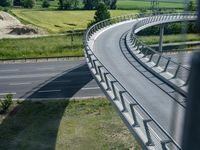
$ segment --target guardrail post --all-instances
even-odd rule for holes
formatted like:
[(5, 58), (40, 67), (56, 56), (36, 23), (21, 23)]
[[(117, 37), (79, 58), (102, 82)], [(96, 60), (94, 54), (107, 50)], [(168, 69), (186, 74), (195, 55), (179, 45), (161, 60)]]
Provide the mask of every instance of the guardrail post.
[(156, 68), (158, 66), (162, 56), (160, 54), (159, 57), (155, 66)]
[(149, 59), (149, 61), (150, 63), (153, 57), (154, 53), (152, 53)]
[(123, 93), (125, 93), (125, 91), (120, 91), (119, 93), (121, 102), (122, 102), (123, 109), (122, 112), (123, 112), (127, 111), (126, 106), (124, 100)]
[(163, 71), (163, 72), (167, 72), (166, 71), (171, 60), (171, 58), (169, 58), (165, 67)]
[(116, 100), (117, 98), (116, 89), (115, 91), (114, 83), (117, 81), (111, 81), (111, 85), (113, 92), (114, 96), (113, 100)]
[(163, 43), (164, 29), (164, 25), (160, 25), (160, 34), (159, 47), (159, 51), (162, 52), (163, 50)]
[(146, 57), (149, 51), (149, 49), (147, 48), (144, 54), (144, 57)]
[(110, 88), (107, 76), (109, 73), (104, 73), (105, 83), (106, 81), (107, 89), (105, 90), (110, 90)]
[(148, 119), (143, 121), (146, 133), (148, 141), (146, 144), (149, 146), (154, 146), (153, 140), (152, 140), (149, 129), (148, 124), (148, 123), (152, 121), (153, 120)]
[(98, 60), (93, 60), (94, 67), (95, 71), (95, 75), (99, 74), (98, 73), (97, 68), (97, 66), (95, 62)]
[(89, 57), (89, 61), (91, 64), (91, 68), (94, 68), (94, 64), (92, 60), (91, 55), (94, 55), (92, 54), (87, 54), (89, 55), (88, 59)]
[(173, 77), (174, 78), (176, 78), (178, 74), (179, 70), (181, 66), (179, 64)]
[(104, 81), (100, 67), (101, 68), (104, 66), (98, 66), (99, 74), (101, 79), (100, 82), (103, 82)]
[(185, 83), (183, 86), (187, 86), (189, 83), (191, 77), (191, 73), (189, 71), (189, 74)]
[(162, 150), (168, 150), (166, 146), (166, 144), (171, 143), (171, 140), (163, 140), (165, 141), (161, 141), (161, 144)]
[(134, 107), (138, 105), (136, 104), (130, 104), (131, 113), (133, 118), (134, 124), (131, 126), (135, 127), (139, 127), (139, 122), (138, 124), (137, 118), (135, 112)]

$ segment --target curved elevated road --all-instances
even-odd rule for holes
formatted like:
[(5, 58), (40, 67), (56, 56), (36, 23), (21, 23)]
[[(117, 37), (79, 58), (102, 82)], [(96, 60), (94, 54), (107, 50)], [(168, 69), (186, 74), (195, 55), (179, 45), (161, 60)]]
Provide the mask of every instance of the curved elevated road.
[[(190, 70), (175, 62), (173, 62), (168, 58), (164, 57), (159, 53), (150, 48), (137, 39), (136, 33), (151, 26), (183, 21), (194, 21), (198, 18), (195, 14), (187, 13), (181, 14), (167, 14), (140, 18), (136, 15), (123, 16), (105, 20), (94, 25), (87, 31), (84, 38), (85, 54), (88, 65), (97, 82), (100, 86), (118, 112), (121, 117), (134, 136), (138, 139), (144, 149), (157, 149), (155, 150), (177, 149), (181, 150), (181, 141), (185, 107), (184, 103), (185, 103), (187, 96), (187, 87), (189, 79), (189, 75), (184, 82), (179, 74), (182, 69), (189, 72)], [(161, 68), (160, 64), (161, 60), (166, 61), (165, 68)], [(158, 58), (155, 63), (152, 61), (155, 54)], [(168, 72), (173, 69), (174, 73)], [(161, 30), (163, 32), (163, 26)]]
[[(181, 115), (177, 117), (179, 124), (178, 122), (179, 127), (182, 126), (184, 107), (177, 104), (177, 103), (173, 98), (168, 95), (156, 85), (153, 83), (140, 72), (130, 64), (130, 62), (126, 59), (121, 51), (120, 45), (115, 43), (119, 43), (121, 36), (130, 29), (134, 22), (127, 22), (129, 23), (124, 23), (108, 29), (106, 29), (106, 32), (103, 32), (97, 35), (94, 42), (93, 49), (96, 55), (99, 59), (107, 68), (123, 85), (138, 102), (149, 112), (153, 118), (159, 122), (161, 126), (171, 133), (171, 128), (175, 120), (174, 107), (177, 106), (177, 110)], [(177, 137), (180, 137), (180, 132), (181, 128), (178, 127), (176, 131), (178, 135)], [(180, 142), (178, 138), (177, 141)]]

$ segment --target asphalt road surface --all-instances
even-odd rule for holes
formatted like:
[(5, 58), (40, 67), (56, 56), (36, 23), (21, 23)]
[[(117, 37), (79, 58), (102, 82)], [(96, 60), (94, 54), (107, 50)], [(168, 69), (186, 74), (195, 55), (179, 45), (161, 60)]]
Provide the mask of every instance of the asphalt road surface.
[[(117, 25), (107, 29), (105, 32), (101, 32), (94, 40), (93, 49), (95, 54), (98, 58), (103, 64), (113, 75), (126, 89), (149, 113), (160, 125), (162, 127), (180, 144), (181, 140), (180, 139), (182, 131), (182, 127), (185, 108), (180, 105), (171, 97), (163, 91), (140, 72), (130, 64), (130, 63), (124, 56), (121, 51), (119, 43), (120, 37), (132, 27), (133, 22), (130, 23), (126, 23)], [(160, 83), (163, 84), (165, 83)]]
[(0, 64), (0, 97), (4, 96), (8, 93), (12, 93), (15, 99), (36, 99), (40, 100), (41, 99), (45, 100), (53, 99), (76, 98), (99, 97), (104, 96), (104, 95), (90, 73), (85, 60), (69, 60), (65, 61), (44, 62), (30, 63), (26, 63), (4, 64)]

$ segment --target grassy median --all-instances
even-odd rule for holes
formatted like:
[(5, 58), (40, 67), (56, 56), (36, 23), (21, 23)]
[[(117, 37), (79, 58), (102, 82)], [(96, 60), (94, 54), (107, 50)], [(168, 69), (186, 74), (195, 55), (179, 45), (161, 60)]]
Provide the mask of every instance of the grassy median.
[(113, 109), (110, 103), (105, 99), (88, 99), (88, 100), (64, 101), (48, 101), (44, 102), (40, 101), (36, 102), (25, 101), (20, 104), (14, 103), (6, 115), (0, 115), (0, 149), (6, 150), (11, 149), (19, 150), (23, 149), (34, 150), (48, 150), (52, 149), (59, 150), (86, 150), (90, 149), (95, 150), (106, 150), (110, 149), (125, 150), (130, 149), (139, 150), (141, 149), (120, 119), (117, 113)]

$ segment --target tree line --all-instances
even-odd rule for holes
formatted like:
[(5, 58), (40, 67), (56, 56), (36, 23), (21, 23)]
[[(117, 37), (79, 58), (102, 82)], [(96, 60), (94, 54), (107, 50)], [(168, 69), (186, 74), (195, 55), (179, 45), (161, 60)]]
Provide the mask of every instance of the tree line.
[[(116, 6), (117, 0), (37, 0), (38, 1), (42, 1), (42, 7), (46, 8), (50, 6), (50, 1), (57, 1), (58, 3), (58, 9), (63, 10), (67, 10), (80, 9), (80, 7), (79, 7), (81, 2), (83, 4), (83, 8), (81, 8), (82, 9), (88, 10), (92, 10), (97, 9), (97, 6), (102, 2), (110, 9), (115, 9), (118, 7)], [(0, 6), (3, 7), (17, 6), (21, 6), (27, 8), (33, 8), (35, 6), (36, 2), (36, 0), (4, 0), (0, 0)]]

